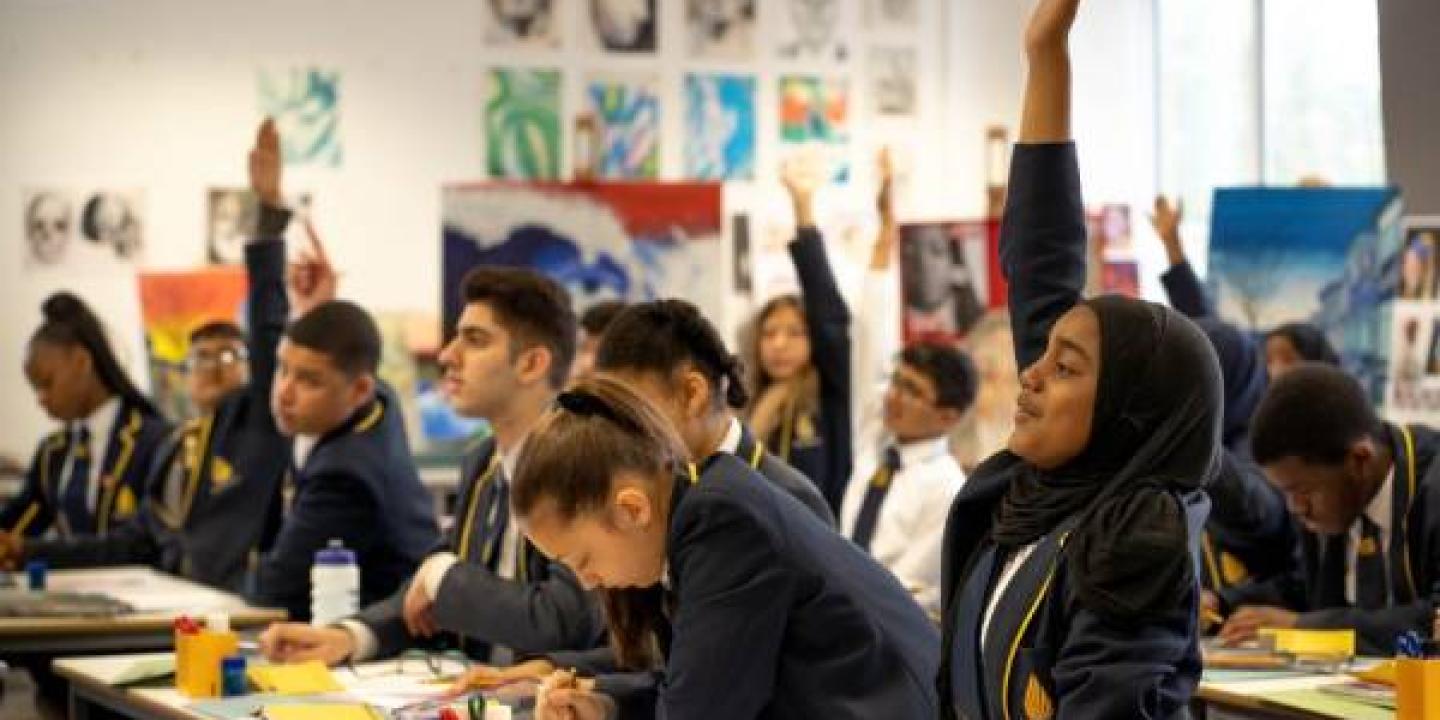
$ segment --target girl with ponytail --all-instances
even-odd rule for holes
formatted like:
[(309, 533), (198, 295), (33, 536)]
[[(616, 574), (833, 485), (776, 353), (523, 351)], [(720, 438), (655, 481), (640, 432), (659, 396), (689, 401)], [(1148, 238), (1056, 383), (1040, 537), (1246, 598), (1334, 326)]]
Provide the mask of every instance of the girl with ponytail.
[[(697, 464), (663, 412), (632, 387), (601, 372), (558, 396), (557, 407), (540, 420), (521, 454), (512, 487), (512, 511), (521, 530), (547, 556), (566, 564), (586, 587), (620, 592), (625, 601), (606, 603), (610, 635), (619, 663), (631, 669), (657, 672), (661, 681), (648, 687), (648, 710), (660, 717), (713, 718), (758, 717), (933, 717), (939, 712), (932, 678), (938, 666), (937, 630), (896, 580), (863, 552), (732, 454), (720, 452)], [(599, 718), (617, 710), (617, 700), (592, 684), (561, 689), (557, 681), (538, 703), (536, 718)]]
[(16, 536), (38, 536), (55, 526), (62, 535), (102, 534), (136, 514), (146, 472), (160, 443), (171, 429), (151, 401), (142, 394), (121, 366), (98, 318), (84, 302), (69, 292), (57, 292), (42, 304), (43, 321), (29, 342), (24, 368), (39, 404), (53, 418), (66, 426), (42, 440), (29, 469), (23, 491), (0, 512), (0, 557)]

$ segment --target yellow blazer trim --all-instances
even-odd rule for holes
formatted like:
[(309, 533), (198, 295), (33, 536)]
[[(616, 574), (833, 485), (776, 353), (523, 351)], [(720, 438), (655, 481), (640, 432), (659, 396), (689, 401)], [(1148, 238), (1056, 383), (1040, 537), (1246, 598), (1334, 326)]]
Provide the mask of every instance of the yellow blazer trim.
[(42, 507), (41, 503), (37, 501), (32, 501), (26, 511), (19, 519), (16, 525), (12, 528), (11, 532), (15, 535), (23, 535), (28, 526), (38, 514)]
[(1217, 589), (1225, 586), (1225, 579), (1222, 574), (1210, 534), (1206, 530), (1201, 537), (1202, 554), (1207, 569), (1211, 577), (1212, 582)]
[(781, 428), (780, 443), (780, 457), (789, 462), (792, 449), (796, 420), (797, 407), (792, 399), (787, 406)]
[(689, 480), (689, 484), (694, 485), (698, 484), (700, 478), (695, 463), (687, 463), (688, 476)]
[(142, 417), (138, 410), (132, 410), (130, 419), (119, 434), (120, 450), (114, 465), (110, 470), (102, 475), (102, 479), (108, 476), (111, 480), (107, 487), (102, 483), (105, 496), (100, 506), (98, 521), (98, 532), (103, 535), (108, 527), (110, 514), (114, 511), (113, 503), (118, 487), (122, 484), (124, 474), (132, 458), (135, 442), (135, 436), (141, 427)]
[[(55, 451), (63, 448), (67, 441), (67, 433), (63, 431), (53, 435), (48, 442), (46, 448), (41, 452), (40, 465), (40, 477), (39, 490), (42, 496), (50, 496), (50, 482), (51, 468), (50, 457)], [(53, 502), (58, 500), (58, 496), (50, 498)]]
[[(1059, 557), (1058, 553), (1039, 591), (1030, 605), (1017, 631), (1007, 654), (1006, 664), (1002, 678), (1001, 704), (1004, 720), (1010, 720), (1010, 680), (1014, 664), (1020, 645), (1037, 610), (1046, 597), (1050, 586), (1058, 569)], [(1068, 532), (1058, 540), (1062, 550), (1067, 536)]]
[(1402, 555), (1406, 577), (1412, 598), (1419, 598), (1415, 581), (1409, 550), (1409, 520), (1415, 501), (1417, 487), (1416, 464), (1414, 443), (1412, 433), (1405, 426), (1399, 426), (1405, 446), (1407, 465), (1407, 479), (1409, 491), (1407, 499), (1407, 506), (1401, 522), (1401, 531)]
[(500, 454), (497, 448), (493, 453), (490, 463), (473, 490), (462, 523), (459, 539), (458, 555), (462, 560), (467, 558), (469, 551), (469, 540), (473, 529), (474, 515), (480, 496), (491, 481), (500, 465)]
[(750, 459), (749, 462), (751, 468), (758, 470), (762, 461), (764, 453), (764, 447), (763, 443), (757, 440)]
[[(193, 464), (190, 470), (182, 503), (181, 523), (188, 519), (199, 486), (200, 478), (203, 469), (209, 456), (209, 444), (214, 422), (214, 414), (210, 413), (200, 423), (199, 442)], [(186, 449), (182, 445), (182, 453)]]
[(366, 432), (373, 428), (380, 420), (384, 413), (384, 408), (382, 402), (376, 401), (370, 413), (354, 427), (354, 433), (361, 433)]

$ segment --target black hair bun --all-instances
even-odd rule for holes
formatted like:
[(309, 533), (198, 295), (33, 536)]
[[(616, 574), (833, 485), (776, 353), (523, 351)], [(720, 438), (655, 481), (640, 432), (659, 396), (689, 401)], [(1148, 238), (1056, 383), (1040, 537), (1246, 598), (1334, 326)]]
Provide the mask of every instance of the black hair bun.
[(42, 306), (42, 313), (46, 321), (67, 324), (89, 316), (90, 312), (86, 305), (75, 295), (67, 291), (61, 291), (53, 294), (45, 300)]

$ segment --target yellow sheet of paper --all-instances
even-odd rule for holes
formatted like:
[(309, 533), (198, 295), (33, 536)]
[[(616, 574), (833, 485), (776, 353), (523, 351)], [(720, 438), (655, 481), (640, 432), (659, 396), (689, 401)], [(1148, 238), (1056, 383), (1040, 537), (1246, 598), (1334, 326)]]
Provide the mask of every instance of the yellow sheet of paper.
[(1355, 631), (1349, 629), (1337, 630), (1279, 629), (1260, 629), (1259, 634), (1262, 638), (1273, 637), (1275, 651), (1297, 655), (1308, 655), (1317, 656), (1334, 655), (1353, 656), (1355, 652)]
[(268, 720), (376, 720), (381, 717), (369, 706), (361, 704), (292, 704), (288, 705), (274, 705), (263, 707), (262, 716)]
[(314, 661), (306, 663), (249, 667), (247, 674), (250, 681), (261, 691), (289, 695), (301, 695), (343, 691), (344, 687), (333, 676), (323, 663)]

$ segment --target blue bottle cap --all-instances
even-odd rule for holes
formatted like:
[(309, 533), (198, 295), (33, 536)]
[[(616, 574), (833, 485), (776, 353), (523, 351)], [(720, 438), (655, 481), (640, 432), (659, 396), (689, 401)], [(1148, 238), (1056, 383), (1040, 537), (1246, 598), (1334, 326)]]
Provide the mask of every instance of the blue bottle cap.
[(353, 564), (357, 561), (354, 552), (344, 547), (339, 539), (331, 539), (326, 548), (319, 550), (315, 553), (315, 565), (340, 565)]

